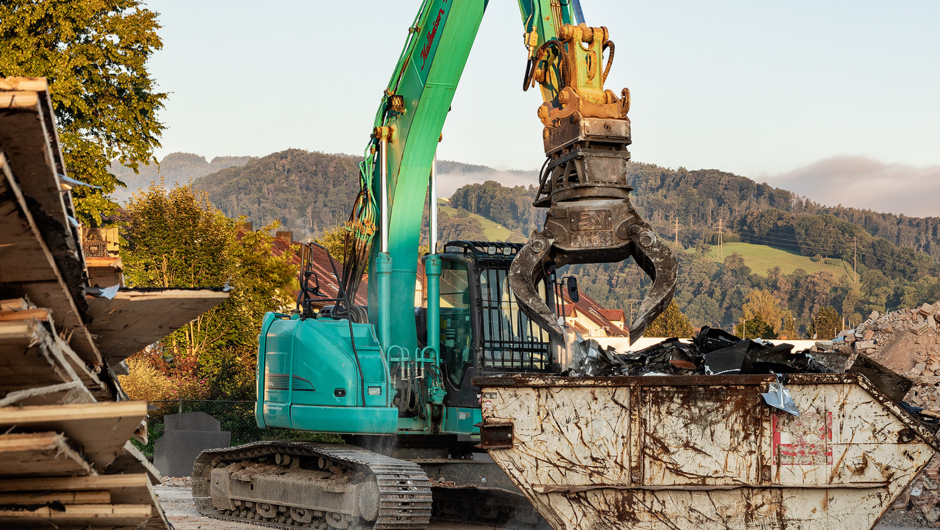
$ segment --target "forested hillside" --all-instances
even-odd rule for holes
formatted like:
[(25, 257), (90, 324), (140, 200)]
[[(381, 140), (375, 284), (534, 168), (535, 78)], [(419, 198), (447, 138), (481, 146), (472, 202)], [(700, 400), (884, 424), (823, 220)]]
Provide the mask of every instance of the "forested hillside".
[[(729, 330), (741, 318), (743, 306), (751, 291), (764, 289), (773, 292), (783, 310), (790, 313), (800, 334), (810, 331), (814, 317), (823, 307), (833, 307), (850, 322), (858, 322), (872, 310), (913, 306), (940, 297), (939, 268), (935, 258), (909, 247), (905, 248), (835, 216), (860, 216), (881, 233), (890, 234), (889, 226), (895, 226), (895, 239), (918, 243), (918, 248), (937, 252), (937, 234), (910, 238), (910, 227), (932, 225), (937, 219), (917, 219), (842, 208), (825, 208), (789, 192), (739, 176), (712, 170), (692, 171), (667, 169), (647, 164), (630, 163), (629, 168), (631, 183), (635, 189), (632, 202), (643, 217), (665, 238), (673, 241), (677, 216), (679, 228), (678, 241), (682, 248), (699, 247), (699, 252), (681, 253), (677, 301), (695, 325), (717, 325)], [(750, 270), (739, 256), (731, 256), (718, 264), (707, 257), (708, 244), (715, 243), (720, 219), (727, 240), (741, 239), (822, 260), (830, 258), (858, 264), (858, 281), (823, 270), (812, 273), (800, 268), (784, 275), (780, 270)], [(540, 227), (544, 213), (530, 205), (534, 189), (504, 187), (495, 182), (465, 186), (452, 196), (450, 203), (524, 233)], [(649, 283), (644, 274), (632, 264), (580, 265), (572, 269), (589, 295), (612, 308), (636, 309)]]
[(231, 166), (242, 166), (254, 158), (247, 156), (233, 156), (215, 157), (210, 163), (202, 156), (194, 154), (177, 152), (169, 154), (162, 159), (159, 164), (139, 165), (139, 173), (135, 174), (132, 169), (113, 163), (108, 170), (126, 184), (127, 188), (118, 188), (113, 195), (118, 202), (126, 202), (134, 192), (141, 188), (147, 188), (151, 182), (159, 182), (162, 178), (167, 188), (171, 188), (176, 184), (184, 185), (195, 179)]
[[(320, 236), (327, 229), (346, 221), (353, 201), (359, 190), (358, 171), (360, 157), (290, 149), (260, 158), (252, 159), (240, 167), (233, 166), (197, 179), (193, 187), (208, 194), (211, 202), (229, 217), (243, 216), (258, 228), (277, 220), (283, 230), (292, 230), (297, 238)], [(479, 223), (461, 216), (443, 214), (438, 222), (446, 234), (456, 234), (453, 238), (477, 236), (481, 239), (483, 233)], [(467, 173), (493, 171), (486, 167), (439, 160), (438, 171), (442, 173)]]
[[(790, 192), (716, 170), (672, 170), (649, 164), (630, 163), (629, 169), (634, 205), (664, 238), (672, 241), (677, 217), (679, 247), (696, 251), (678, 253), (680, 266), (676, 300), (695, 326), (716, 325), (729, 329), (741, 319), (744, 303), (762, 289), (770, 293), (791, 321), (789, 334), (811, 333), (814, 319), (825, 307), (832, 307), (850, 323), (859, 321), (871, 311), (910, 306), (940, 298), (939, 268), (935, 258), (940, 249), (937, 218), (920, 219), (835, 207), (823, 207)], [(295, 231), (297, 237), (316, 236), (346, 220), (351, 203), (358, 190), (358, 157), (289, 150), (250, 161), (242, 167), (230, 167), (196, 180), (195, 187), (208, 193), (211, 201), (230, 217), (245, 216), (259, 227), (278, 219), (284, 229)], [(459, 187), (440, 216), (440, 240), (486, 238), (485, 218), (509, 230), (516, 241), (540, 227), (545, 212), (530, 205), (535, 191), (532, 186), (509, 187), (490, 181)], [(851, 265), (857, 256), (858, 274), (836, 274), (831, 269), (750, 270), (742, 257), (733, 254), (716, 263), (707, 244), (717, 242), (716, 231), (721, 221), (726, 241), (741, 239), (821, 261), (832, 258)], [(633, 263), (576, 266), (571, 270), (580, 277), (582, 290), (611, 308), (636, 309), (649, 281)], [(439, 172), (451, 175), (481, 175), (494, 170), (483, 166), (439, 161)], [(843, 219), (858, 219), (863, 225), (855, 225)]]
[(258, 228), (278, 220), (282, 229), (295, 231), (297, 237), (321, 235), (323, 230), (344, 222), (348, 217), (350, 208), (359, 188), (358, 171), (359, 157), (290, 149), (253, 160), (241, 167), (230, 167), (198, 179), (195, 183), (195, 189), (207, 192), (212, 203), (230, 217), (244, 216)]
[[(742, 214), (771, 208), (798, 215), (827, 215), (853, 223), (872, 236), (883, 238), (892, 244), (927, 253), (935, 259), (940, 259), (940, 217), (915, 218), (848, 208), (823, 206), (788, 191), (733, 174), (715, 170), (674, 170), (650, 164), (632, 162), (628, 164), (629, 181), (635, 189), (631, 200), (642, 216), (662, 234), (674, 236), (676, 216), (679, 222), (679, 242), (686, 246), (693, 246), (718, 230), (720, 220), (727, 231)], [(474, 184), (457, 190), (451, 200), (452, 205), (480, 214), (526, 234), (540, 226), (543, 212), (534, 212), (530, 202), (535, 193), (523, 187), (504, 187), (494, 181), (483, 184)], [(799, 248), (800, 242), (790, 238), (777, 240), (761, 239), (761, 243)], [(849, 238), (846, 243), (851, 247), (853, 241)]]

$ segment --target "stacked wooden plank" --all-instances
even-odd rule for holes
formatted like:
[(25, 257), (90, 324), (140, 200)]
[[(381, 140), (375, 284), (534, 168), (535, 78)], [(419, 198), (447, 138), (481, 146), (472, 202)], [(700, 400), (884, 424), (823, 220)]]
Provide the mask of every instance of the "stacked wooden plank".
[(84, 257), (78, 236), (68, 187), (63, 185), (65, 172), (45, 80), (28, 78), (0, 78), (0, 528), (168, 528), (151, 486), (160, 477), (130, 442), (132, 435), (145, 440), (146, 402), (127, 401), (112, 373), (120, 359), (102, 352), (90, 325)]

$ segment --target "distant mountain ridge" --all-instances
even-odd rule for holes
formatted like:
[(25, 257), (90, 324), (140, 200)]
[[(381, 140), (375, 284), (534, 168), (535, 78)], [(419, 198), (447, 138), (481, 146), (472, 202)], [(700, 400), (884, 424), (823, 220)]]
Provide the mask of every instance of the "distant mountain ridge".
[(190, 153), (175, 152), (167, 155), (157, 164), (139, 165), (138, 173), (113, 161), (108, 171), (113, 174), (126, 184), (127, 188), (118, 188), (112, 196), (119, 202), (126, 202), (136, 190), (148, 187), (151, 182), (159, 182), (161, 178), (167, 187), (171, 187), (176, 184), (184, 185), (198, 178), (225, 168), (235, 166), (242, 166), (256, 157), (246, 156), (220, 156), (207, 161), (205, 157)]
[[(167, 185), (194, 181), (197, 189), (208, 192), (213, 203), (229, 216), (243, 215), (259, 226), (277, 219), (285, 229), (314, 237), (345, 219), (357, 191), (358, 156), (313, 152), (291, 149), (263, 157), (218, 157), (209, 162), (201, 155), (174, 152), (163, 159), (158, 173), (155, 165), (141, 167), (140, 176), (125, 167), (111, 167), (128, 185), (128, 190), (119, 190), (115, 197), (125, 201), (132, 191), (162, 177)], [(632, 201), (642, 216), (662, 234), (675, 236), (675, 219), (679, 220), (679, 241), (689, 247), (717, 232), (719, 220), (725, 230), (734, 228), (733, 222), (747, 212), (774, 209), (797, 215), (829, 215), (856, 225), (873, 236), (880, 237), (895, 245), (924, 252), (940, 260), (940, 217), (918, 218), (836, 206), (823, 206), (789, 191), (737, 175), (716, 170), (671, 169), (649, 164), (631, 162), (628, 167), (631, 185), (635, 188)], [(544, 212), (530, 207), (538, 171), (498, 170), (482, 165), (440, 160), (438, 164), (439, 189), (454, 189), (451, 206), (479, 214), (512, 230), (527, 234), (540, 227)], [(795, 241), (776, 241), (774, 232), (760, 237), (750, 232), (748, 241), (794, 248)]]
[[(896, 307), (911, 307), (939, 297), (940, 218), (913, 218), (847, 208), (823, 206), (791, 192), (718, 170), (685, 170), (631, 162), (628, 166), (634, 207), (664, 238), (696, 251), (680, 253), (680, 282), (676, 300), (695, 325), (719, 325), (727, 329), (741, 318), (742, 306), (753, 288), (774, 291), (805, 332), (811, 330), (814, 315), (824, 306), (834, 306), (852, 323), (874, 310)], [(258, 228), (278, 220), (283, 230), (294, 230), (296, 239), (319, 235), (345, 221), (358, 190), (358, 164), (361, 157), (290, 149), (259, 158), (240, 157), (219, 162), (230, 166), (194, 178), (194, 188), (206, 192), (212, 203), (230, 217), (244, 216)], [(460, 184), (440, 214), (441, 240), (491, 238), (497, 225), (508, 231), (513, 240), (541, 227), (544, 210), (532, 207), (536, 171), (500, 171), (480, 165), (438, 161), (438, 175)], [(731, 255), (716, 263), (705, 243), (714, 243), (719, 222), (726, 235), (733, 231), (750, 243), (762, 244), (824, 263), (827, 258), (853, 259), (856, 254), (846, 254), (858, 245), (858, 280), (825, 269), (811, 272), (798, 268), (791, 272), (750, 270), (740, 255)], [(630, 262), (574, 266), (570, 272), (578, 275), (585, 292), (608, 307), (630, 310), (644, 294), (649, 280)], [(160, 175), (182, 177), (184, 169), (202, 171), (213, 164), (196, 155), (175, 154), (164, 159)]]

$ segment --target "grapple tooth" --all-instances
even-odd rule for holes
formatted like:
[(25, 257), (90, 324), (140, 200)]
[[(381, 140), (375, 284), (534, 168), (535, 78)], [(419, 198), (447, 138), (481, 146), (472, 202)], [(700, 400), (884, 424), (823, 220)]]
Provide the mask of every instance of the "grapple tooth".
[(675, 292), (677, 280), (677, 263), (669, 247), (649, 228), (634, 235), (631, 253), (635, 261), (653, 281), (640, 306), (638, 314), (631, 324), (629, 341), (631, 345), (641, 337), (650, 323), (665, 310), (672, 300)]
[(565, 331), (558, 323), (556, 315), (539, 295), (536, 286), (545, 277), (545, 273), (554, 265), (549, 258), (553, 242), (538, 234), (534, 234), (517, 254), (510, 267), (509, 282), (520, 308), (527, 317), (540, 327), (548, 332), (551, 339), (559, 343), (565, 343)]
[(618, 243), (607, 247), (600, 252), (595, 248), (574, 248), (544, 236), (549, 230), (535, 233), (519, 252), (510, 267), (509, 281), (521, 310), (535, 323), (548, 332), (552, 340), (564, 345), (566, 332), (555, 314), (538, 294), (537, 285), (545, 276), (546, 272), (567, 264), (613, 262), (625, 260), (630, 255), (653, 281), (641, 304), (637, 315), (631, 324), (629, 335), (630, 345), (639, 339), (652, 321), (664, 311), (674, 296), (677, 277), (677, 264), (671, 250), (649, 225), (638, 216), (628, 201), (620, 200), (630, 214), (614, 220), (613, 227), (622, 219), (618, 232), (626, 235)]

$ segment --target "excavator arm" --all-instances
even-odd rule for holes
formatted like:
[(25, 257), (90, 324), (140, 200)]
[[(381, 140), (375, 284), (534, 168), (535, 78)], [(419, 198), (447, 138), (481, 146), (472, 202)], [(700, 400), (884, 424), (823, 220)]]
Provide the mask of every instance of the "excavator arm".
[[(519, 0), (527, 57), (523, 88), (539, 87), (543, 101), (537, 113), (542, 122), (546, 160), (534, 205), (550, 209), (543, 230), (534, 234), (514, 261), (509, 278), (523, 312), (561, 343), (565, 333), (535, 287), (548, 272), (565, 264), (621, 261), (632, 256), (654, 282), (631, 329), (631, 339), (637, 338), (670, 301), (675, 288), (676, 266), (670, 251), (630, 205), (626, 169), (630, 139), (629, 91), (624, 88), (619, 97), (603, 86), (615, 52), (606, 28), (585, 26), (578, 0)], [(375, 324), (385, 351), (415, 352), (418, 347), (413, 313), (416, 254), (429, 181), (443, 125), (485, 9), (485, 0), (425, 0), (409, 32), (408, 40), (382, 98), (360, 170), (361, 190), (348, 225), (344, 278), (347, 299), (353, 299), (363, 272), (369, 266), (369, 321)], [(433, 246), (426, 266), (432, 290), (439, 265)], [(437, 331), (428, 329), (429, 347), (437, 351)], [(431, 326), (439, 320), (429, 316)]]

